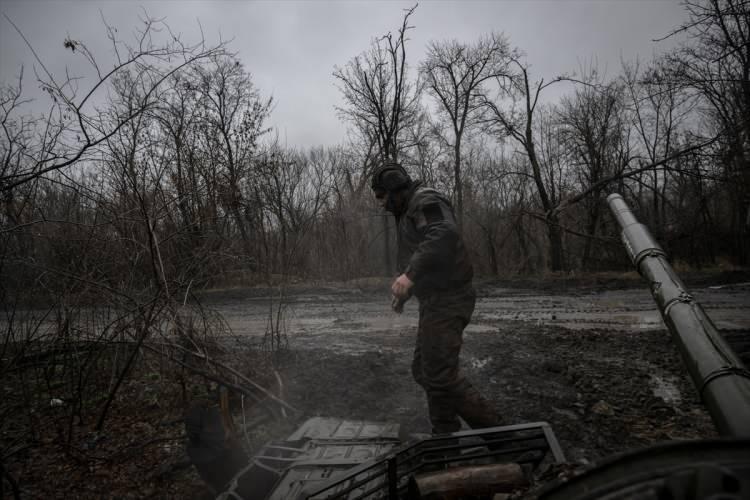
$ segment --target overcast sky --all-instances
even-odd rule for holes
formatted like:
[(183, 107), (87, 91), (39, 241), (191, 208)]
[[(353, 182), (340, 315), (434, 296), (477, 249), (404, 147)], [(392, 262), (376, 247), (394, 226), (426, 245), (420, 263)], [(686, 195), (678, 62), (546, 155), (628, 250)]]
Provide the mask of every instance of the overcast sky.
[[(101, 51), (96, 54), (108, 58), (101, 16), (125, 35), (137, 25), (142, 6), (153, 17), (165, 17), (169, 26), (187, 41), (200, 39), (198, 20), (208, 42), (233, 38), (230, 48), (238, 53), (263, 96), (273, 96), (276, 104), (270, 122), (289, 146), (335, 145), (344, 142), (345, 125), (341, 123), (333, 106), (341, 103), (332, 72), (368, 47), (374, 37), (398, 29), (405, 9), (416, 3), (392, 0), (370, 1), (210, 1), (206, 0), (134, 1), (0, 0), (0, 12), (8, 16), (22, 31), (46, 65), (55, 71), (78, 64), (76, 55), (63, 48), (63, 40), (69, 36)], [(409, 63), (416, 67), (429, 40), (452, 39), (469, 42), (490, 31), (505, 32), (511, 44), (526, 52), (534, 77), (550, 78), (594, 61), (612, 77), (620, 71), (620, 60), (649, 59), (675, 42), (654, 42), (685, 20), (685, 13), (678, 0), (522, 0), (448, 1), (422, 1), (410, 20), (413, 27), (407, 47)], [(0, 79), (5, 85), (17, 77), (20, 66), (24, 64), (28, 88), (37, 87), (32, 84), (34, 60), (29, 49), (5, 18), (0, 16)]]

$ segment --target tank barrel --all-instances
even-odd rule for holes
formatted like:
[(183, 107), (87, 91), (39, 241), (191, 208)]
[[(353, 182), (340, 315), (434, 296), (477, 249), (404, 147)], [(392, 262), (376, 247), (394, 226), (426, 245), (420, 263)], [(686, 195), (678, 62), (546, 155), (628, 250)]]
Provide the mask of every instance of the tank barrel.
[(664, 251), (653, 238), (645, 225), (638, 222), (620, 194), (610, 194), (607, 199), (610, 209), (621, 228), (621, 237), (628, 253), (640, 275), (648, 281), (654, 299), (665, 323), (678, 347), (695, 387), (708, 410), (720, 435), (727, 437), (750, 437), (750, 372), (721, 336), (713, 323), (699, 304), (695, 301), (668, 262)]

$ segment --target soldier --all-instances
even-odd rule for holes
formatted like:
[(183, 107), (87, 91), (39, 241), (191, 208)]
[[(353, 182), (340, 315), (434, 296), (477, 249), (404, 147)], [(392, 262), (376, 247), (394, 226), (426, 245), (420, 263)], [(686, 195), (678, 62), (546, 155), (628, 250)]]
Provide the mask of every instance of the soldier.
[(399, 275), (392, 285), (394, 308), (398, 313), (401, 305), (413, 295), (417, 297), (419, 304), (418, 332), (412, 365), (412, 373), (415, 380), (426, 392), (433, 434), (454, 432), (460, 429), (459, 415), (472, 429), (500, 425), (500, 419), (493, 408), (459, 371), (459, 359), (463, 331), (469, 322), (474, 309), (476, 296), (472, 283), (473, 271), (449, 201), (437, 191), (411, 179), (403, 167), (397, 163), (387, 163), (374, 170), (371, 186), (380, 205), (395, 216), (397, 226)]

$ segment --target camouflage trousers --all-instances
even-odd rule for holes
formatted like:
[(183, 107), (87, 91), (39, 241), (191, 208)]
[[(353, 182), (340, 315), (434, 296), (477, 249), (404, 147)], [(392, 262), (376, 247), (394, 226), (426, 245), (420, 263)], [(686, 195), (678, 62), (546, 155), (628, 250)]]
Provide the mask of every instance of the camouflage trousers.
[(420, 298), (418, 335), (412, 365), (412, 373), (415, 380), (425, 391), (427, 396), (430, 420), (435, 434), (459, 431), (461, 426), (458, 416), (471, 428), (480, 428), (501, 425), (500, 418), (493, 407), (472, 385), (461, 373), (459, 367), (459, 356), (462, 344), (463, 330), (469, 322), (475, 306), (476, 295), (472, 287), (468, 287), (463, 290), (432, 294), (425, 298)]

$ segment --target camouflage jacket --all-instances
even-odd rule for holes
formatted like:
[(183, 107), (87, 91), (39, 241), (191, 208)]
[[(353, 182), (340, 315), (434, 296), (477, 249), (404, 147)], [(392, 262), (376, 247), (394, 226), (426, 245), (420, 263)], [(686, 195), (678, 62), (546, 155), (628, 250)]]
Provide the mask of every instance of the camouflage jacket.
[(407, 194), (406, 208), (402, 214), (397, 217), (398, 255), (398, 267), (400, 273), (406, 273), (415, 284), (413, 294), (420, 298), (436, 293), (464, 288), (470, 285), (473, 275), (473, 270), (461, 236), (457, 226), (451, 204), (445, 197), (434, 189), (423, 186), (421, 181), (416, 181)]

